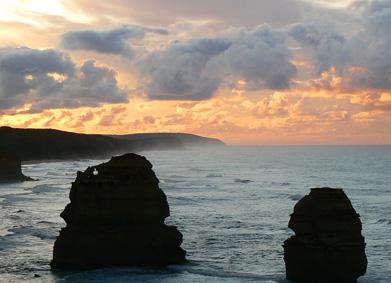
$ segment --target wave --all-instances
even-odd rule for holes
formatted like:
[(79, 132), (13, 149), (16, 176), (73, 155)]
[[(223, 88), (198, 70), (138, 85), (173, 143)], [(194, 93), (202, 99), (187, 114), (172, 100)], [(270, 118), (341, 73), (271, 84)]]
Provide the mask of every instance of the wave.
[(300, 200), (303, 196), (299, 194), (293, 194), (295, 195), (290, 195), (289, 198), (294, 201), (296, 201)]
[(162, 181), (160, 182), (164, 184), (165, 183), (182, 183), (187, 181), (185, 180), (181, 180), (166, 178), (159, 180)]
[(178, 266), (173, 266), (172, 268), (178, 271), (186, 272), (199, 275), (206, 277), (214, 278), (217, 280), (225, 280), (232, 279), (231, 283), (232, 282), (278, 282), (283, 283), (288, 282), (283, 274), (267, 276), (268, 275), (259, 275), (250, 273), (229, 271), (230, 270), (225, 270), (220, 267), (215, 266), (208, 264), (208, 266), (203, 266), (208, 263), (206, 262), (199, 263), (195, 262), (190, 262), (189, 264)]
[(197, 172), (201, 172), (212, 171), (207, 169), (193, 168), (189, 168), (188, 171)]
[(198, 201), (193, 198), (177, 196), (171, 196), (170, 199), (171, 200), (175, 201), (178, 205), (178, 203), (184, 204), (188, 204), (197, 203)]
[[(10, 235), (14, 234), (13, 232), (6, 228), (2, 229), (4, 228), (0, 228), (0, 237), (10, 236)], [(1, 247), (0, 245), (0, 249), (1, 251)]]
[(205, 176), (207, 177), (205, 178), (216, 178), (223, 177), (223, 175), (221, 174), (209, 174)]
[(378, 224), (387, 224), (391, 225), (391, 220), (387, 219), (380, 219), (375, 223)]
[(51, 192), (55, 190), (64, 190), (61, 188), (48, 185), (38, 185), (28, 190), (36, 194), (45, 193)]
[(238, 178), (233, 180), (235, 181), (233, 182), (237, 183), (241, 183), (245, 184), (249, 183), (254, 182), (253, 180), (245, 179), (240, 179)]
[(19, 237), (22, 235), (27, 235), (35, 237), (40, 239), (41, 240), (52, 240), (56, 239), (58, 230), (58, 228), (47, 228), (37, 227), (37, 228), (30, 226), (22, 226), (24, 227), (13, 228), (8, 231), (12, 233), (12, 234)]

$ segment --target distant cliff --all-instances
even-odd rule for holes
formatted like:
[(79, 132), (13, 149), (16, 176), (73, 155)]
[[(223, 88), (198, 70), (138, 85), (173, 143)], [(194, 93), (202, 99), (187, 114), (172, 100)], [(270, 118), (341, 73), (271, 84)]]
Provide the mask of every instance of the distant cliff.
[(178, 150), (187, 148), (195, 145), (199, 146), (224, 145), (221, 141), (188, 134), (141, 134), (117, 136), (81, 134), (50, 129), (20, 129), (8, 127), (0, 127), (0, 157), (16, 158), (22, 160), (68, 159), (76, 158), (99, 157), (106, 157), (113, 154), (118, 154), (126, 152), (136, 152), (146, 150), (173, 149)]
[(218, 147), (219, 146), (225, 146), (226, 144), (219, 139), (213, 138), (204, 137), (192, 134), (180, 133), (144, 133), (142, 134), (116, 135), (112, 136), (119, 139), (123, 139), (137, 143), (142, 141), (143, 143), (147, 141), (153, 143), (165, 145), (173, 143), (174, 141), (182, 143), (184, 147), (189, 148), (195, 147), (214, 146)]

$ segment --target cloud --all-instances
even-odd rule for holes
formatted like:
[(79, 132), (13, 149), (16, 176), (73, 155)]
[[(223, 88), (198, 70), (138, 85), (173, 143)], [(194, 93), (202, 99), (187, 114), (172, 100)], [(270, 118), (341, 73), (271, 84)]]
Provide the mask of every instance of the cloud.
[(13, 73), (20, 73), (39, 74), (55, 72), (65, 74), (72, 74), (74, 70), (74, 65), (66, 54), (51, 49), (45, 50), (36, 50), (24, 47), (25, 48), (4, 48), (0, 49), (0, 62), (1, 70), (6, 70)]
[(175, 42), (169, 45), (166, 49), (160, 50), (149, 55), (146, 59), (139, 63), (141, 79), (144, 85), (148, 96), (153, 99), (169, 99), (197, 100), (209, 98), (213, 95), (221, 83), (220, 75), (213, 72), (212, 59), (229, 48), (231, 44), (230, 42), (221, 38), (204, 38), (202, 39), (195, 39), (185, 42)]
[(143, 39), (147, 33), (163, 34), (164, 35), (169, 33), (166, 29), (158, 28), (152, 28), (140, 26), (126, 26), (120, 28), (104, 31), (87, 30), (77, 31), (71, 31), (62, 35), (61, 40), (61, 46), (68, 50), (75, 50), (94, 51), (100, 53), (104, 53), (122, 55), (129, 58), (133, 56), (134, 51), (128, 41), (132, 39)]
[(329, 25), (324, 25), (317, 23), (313, 23), (299, 23), (291, 26), (289, 30), (289, 35), (301, 44), (301, 47), (305, 49), (307, 56), (312, 56), (312, 62), (315, 67), (316, 74), (320, 74), (332, 67), (343, 68), (349, 66), (352, 59), (352, 51), (347, 39), (342, 35), (337, 32)]
[(335, 25), (326, 20), (319, 19), (315, 21), (299, 23), (291, 26), (288, 33), (297, 41), (310, 58), (318, 75), (323, 72), (328, 70), (333, 67), (337, 70), (338, 74), (342, 77), (345, 88), (355, 90), (363, 89), (384, 90), (391, 90), (391, 33), (389, 32), (391, 28), (391, 0), (373, 0), (371, 1), (356, 1), (350, 7), (342, 24), (351, 23), (355, 24), (354, 28), (352, 32), (344, 32), (340, 24), (336, 23)]
[(373, 0), (363, 6), (362, 19), (363, 19), (364, 29), (362, 33), (358, 35), (356, 41), (361, 41), (361, 45), (356, 46), (361, 49), (357, 51), (358, 55), (356, 59), (358, 65), (361, 65), (367, 71), (359, 73), (352, 79), (352, 83), (358, 87), (365, 87), (384, 90), (391, 90), (391, 32), (391, 0)]
[[(83, 114), (75, 119), (75, 123), (72, 126), (77, 128), (82, 127), (84, 127), (86, 124), (94, 119), (94, 113), (91, 111), (86, 112), (88, 113)], [(50, 125), (50, 123), (54, 120), (49, 120), (47, 123), (49, 127)], [(52, 118), (55, 119), (55, 117)]]
[(287, 89), (290, 85), (290, 79), (296, 75), (296, 67), (290, 61), (293, 55), (289, 49), (285, 41), (285, 37), (281, 32), (266, 25), (261, 25), (250, 31), (244, 30), (240, 30), (239, 34), (234, 34), (230, 48), (221, 56), (222, 61), (226, 63), (229, 75), (233, 77), (233, 81), (240, 80), (244, 80), (253, 89)]
[(284, 36), (270, 26), (262, 25), (252, 30), (242, 29), (235, 29), (223, 34), (207, 38), (192, 39), (187, 41), (176, 41), (166, 47), (151, 54), (138, 64), (140, 71), (140, 85), (151, 99), (176, 100), (200, 100), (212, 97), (223, 83), (232, 84), (244, 79), (250, 89), (284, 89), (289, 88), (290, 80), (296, 73), (296, 68), (290, 61), (292, 54), (285, 44)]
[(289, 107), (291, 106), (288, 98), (286, 94), (282, 94), (276, 93), (272, 95), (264, 98), (256, 104), (256, 105), (253, 110), (254, 115), (258, 118), (271, 117), (285, 117), (289, 115)]
[(36, 50), (28, 48), (2, 48), (0, 51), (0, 110), (7, 109), (22, 104), (26, 96), (30, 91), (38, 88), (49, 91), (56, 91), (62, 85), (50, 75), (55, 74), (70, 78), (75, 75), (75, 67), (69, 57), (64, 54), (51, 49), (47, 50)]
[[(354, 90), (361, 88), (379, 90), (391, 90), (391, 55), (389, 51), (391, 46), (391, 0), (328, 1), (278, 0), (257, 1), (215, 0), (208, 4), (181, 0), (169, 0), (162, 3), (150, 0), (131, 0), (132, 12), (127, 6), (129, 1), (121, 0), (112, 0), (109, 6), (103, 1), (94, 1), (94, 7), (103, 13), (128, 20), (132, 17), (140, 22), (168, 26), (183, 21), (191, 24), (196, 30), (190, 30), (185, 27), (176, 31), (176, 37), (185, 39), (173, 42), (160, 49), (156, 45), (149, 49), (155, 51), (138, 64), (140, 75), (140, 86), (151, 99), (173, 99), (196, 100), (211, 98), (224, 85), (235, 84), (238, 78), (246, 81), (246, 88), (254, 90), (267, 89), (285, 89), (290, 87), (292, 79), (298, 71), (290, 62), (299, 49), (309, 57), (314, 68), (311, 74), (312, 78), (321, 77), (322, 73), (334, 68), (341, 77), (345, 88)], [(69, 32), (63, 35), (62, 46), (70, 50), (86, 50), (132, 57), (136, 48), (129, 43), (132, 39), (143, 39), (146, 33), (168, 33), (163, 29), (153, 29), (140, 26), (129, 26), (105, 31), (90, 30)], [(73, 5), (87, 12), (91, 4), (87, 1), (79, 1)], [(208, 48), (215, 48), (214, 44), (226, 44), (217, 53), (210, 56)], [(243, 25), (249, 28), (235, 28), (224, 32), (218, 31), (224, 28)], [(263, 25), (251, 28), (263, 22), (267, 22), (281, 29), (277, 29)], [(193, 35), (206, 33), (214, 35), (196, 39)], [(297, 42), (297, 50), (290, 48), (293, 39)], [(298, 77), (307, 79), (306, 74), (300, 77), (300, 69)]]
[(107, 67), (101, 66), (96, 66), (95, 61), (91, 60), (85, 62), (78, 71), (78, 75), (64, 82), (61, 89), (49, 96), (48, 97), (44, 91), (39, 91), (36, 95), (40, 100), (31, 107), (30, 112), (41, 111), (45, 109), (62, 108), (76, 108), (85, 106), (96, 107), (104, 103), (124, 103), (128, 102), (127, 93), (126, 91), (118, 87), (115, 71)]
[[(180, 35), (181, 41), (176, 40), (164, 45), (157, 41), (149, 42), (148, 38), (140, 45), (152, 43), (145, 56), (131, 64), (126, 60), (126, 66), (121, 66), (132, 74), (134, 65), (139, 75), (139, 88), (149, 99), (164, 100), (204, 100), (213, 97), (222, 89), (234, 89), (238, 91), (284, 90), (299, 86), (310, 86), (312, 81), (323, 87), (328, 86), (329, 90), (340, 87), (346, 90), (374, 90), (374, 92), (391, 89), (391, 36), (389, 32), (391, 28), (391, 0), (360, 0), (343, 9), (327, 9), (315, 6), (308, 8), (310, 12), (317, 11), (315, 16), (307, 17), (304, 21), (277, 29), (265, 24), (251, 28), (233, 28), (218, 32), (212, 32), (210, 36), (195, 38), (189, 33), (184, 36)], [(28, 111), (41, 111), (49, 108), (90, 106), (95, 107), (103, 103), (122, 103), (128, 100), (126, 90), (118, 86), (116, 72), (112, 68), (97, 65), (94, 61), (87, 61), (76, 66), (66, 54), (52, 49), (46, 50), (38, 50), (26, 48), (3, 48), (0, 52), (0, 106), (3, 110), (21, 106), (25, 103), (33, 105)], [(142, 40), (148, 33), (159, 34), (167, 34), (168, 30), (131, 25), (105, 31), (87, 30), (68, 32), (62, 36), (62, 46), (69, 50), (83, 50), (132, 57), (137, 47), (131, 46), (132, 40)], [(310, 74), (302, 74), (303, 69), (294, 62), (298, 53), (303, 53), (314, 67)], [(198, 11), (187, 11), (193, 16), (197, 18)], [(335, 76), (325, 77), (325, 73), (335, 72)], [(265, 1), (265, 7), (273, 6), (270, 1)], [(337, 84), (333, 81), (336, 77), (341, 81)], [(150, 5), (146, 2), (140, 4)]]
[(85, 106), (96, 107), (103, 103), (123, 103), (128, 101), (126, 90), (120, 88), (117, 83), (115, 71), (107, 67), (101, 66), (96, 66), (94, 61), (85, 61), (82, 66), (78, 67), (74, 64), (66, 54), (52, 49), (44, 50), (38, 50), (27, 48), (4, 48), (0, 50), (0, 111), (21, 107), (26, 104), (32, 104), (27, 112), (39, 112), (45, 109), (52, 108), (75, 108)]

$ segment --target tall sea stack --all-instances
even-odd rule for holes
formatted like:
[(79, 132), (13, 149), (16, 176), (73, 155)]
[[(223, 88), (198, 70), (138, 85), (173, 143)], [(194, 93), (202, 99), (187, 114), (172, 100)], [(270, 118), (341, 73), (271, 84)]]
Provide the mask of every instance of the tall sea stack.
[(284, 256), (287, 279), (299, 283), (351, 283), (356, 282), (357, 278), (365, 274), (367, 266), (367, 260), (365, 252), (365, 243), (364, 238), (361, 234), (362, 226), (359, 216), (354, 209), (350, 201), (342, 189), (322, 188), (316, 188), (311, 190), (310, 194), (301, 199), (295, 206), (288, 225), (296, 234), (284, 242)]
[(159, 265), (175, 264), (184, 262), (186, 253), (180, 246), (182, 242), (182, 234), (173, 226), (164, 225), (165, 218), (169, 216), (169, 206), (165, 195), (158, 185), (159, 181), (152, 169), (152, 164), (144, 157), (134, 154), (126, 154), (122, 156), (113, 157), (110, 161), (77, 173), (77, 177), (70, 190), (70, 202), (61, 214), (67, 225), (61, 232), (55, 243), (53, 253), (52, 268), (69, 269), (81, 269), (110, 266)]
[(21, 161), (17, 159), (6, 158), (2, 157), (4, 158), (0, 158), (0, 182), (19, 182), (33, 180), (22, 173), (21, 166)]

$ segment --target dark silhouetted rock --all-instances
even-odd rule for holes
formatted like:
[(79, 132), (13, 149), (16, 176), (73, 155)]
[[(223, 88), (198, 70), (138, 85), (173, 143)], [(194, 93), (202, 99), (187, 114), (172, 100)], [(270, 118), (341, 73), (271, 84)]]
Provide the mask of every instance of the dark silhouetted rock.
[(364, 238), (361, 234), (362, 226), (359, 216), (354, 209), (350, 201), (342, 189), (321, 188), (311, 189), (310, 194), (301, 199), (294, 207), (294, 211), (290, 218), (289, 227), (295, 232), (295, 236), (293, 236), (284, 242), (284, 257), (286, 268), (287, 279), (299, 283), (347, 283), (356, 282), (357, 278), (365, 274), (367, 265), (367, 259), (365, 253), (365, 243)]
[(23, 174), (21, 168), (21, 161), (19, 160), (7, 158), (0, 158), (0, 182), (14, 182), (27, 181), (32, 180), (32, 179), (24, 175)]
[(108, 162), (94, 167), (90, 167), (84, 172), (78, 172), (76, 180), (72, 185), (70, 193), (70, 202), (60, 216), (67, 222), (67, 227), (62, 229), (54, 245), (52, 268), (90, 268), (106, 266), (161, 265), (183, 263), (185, 260), (185, 252), (180, 246), (182, 242), (182, 234), (173, 226), (164, 225), (165, 218), (169, 216), (169, 206), (165, 195), (158, 185), (159, 181), (152, 169), (152, 164), (144, 157), (134, 154), (126, 154), (122, 156), (114, 157)]

